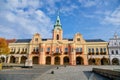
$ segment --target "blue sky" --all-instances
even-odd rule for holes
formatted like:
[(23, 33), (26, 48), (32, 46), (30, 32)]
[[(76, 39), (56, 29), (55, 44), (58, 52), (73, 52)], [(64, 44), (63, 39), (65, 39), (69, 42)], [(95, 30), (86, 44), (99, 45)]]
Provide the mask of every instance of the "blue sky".
[(41, 34), (42, 38), (51, 38), (52, 36), (52, 31), (54, 23), (55, 23), (58, 10), (60, 11), (60, 17), (63, 30), (64, 38), (73, 38), (76, 32), (77, 33), (78, 32), (82, 34), (85, 40), (86, 39), (98, 39), (100, 38), (104, 40), (108, 40), (109, 38), (113, 37), (114, 33), (117, 32), (119, 36), (120, 34), (120, 0), (0, 0), (0, 37), (11, 38), (32, 38), (33, 34), (38, 32), (39, 33)]

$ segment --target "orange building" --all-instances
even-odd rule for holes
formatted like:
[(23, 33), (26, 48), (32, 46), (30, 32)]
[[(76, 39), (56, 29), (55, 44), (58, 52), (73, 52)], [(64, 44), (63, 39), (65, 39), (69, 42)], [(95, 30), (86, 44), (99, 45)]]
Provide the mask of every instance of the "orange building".
[(107, 45), (109, 44), (103, 40), (99, 39), (97, 39), (85, 40), (81, 34), (79, 33), (77, 33), (75, 34), (73, 39), (67, 39), (63, 38), (63, 32), (62, 27), (61, 25), (59, 16), (57, 16), (57, 19), (55, 24), (54, 27), (52, 34), (53, 35), (51, 39), (42, 39), (39, 33), (34, 34), (32, 39), (16, 39), (16, 41), (12, 43), (9, 43), (9, 47), (11, 50), (11, 54), (8, 55), (8, 59), (7, 62), (10, 63), (24, 63), (26, 59), (31, 60), (32, 60), (33, 64), (39, 64), (43, 65), (47, 64), (52, 65), (88, 65), (102, 65), (109, 64), (109, 59)]

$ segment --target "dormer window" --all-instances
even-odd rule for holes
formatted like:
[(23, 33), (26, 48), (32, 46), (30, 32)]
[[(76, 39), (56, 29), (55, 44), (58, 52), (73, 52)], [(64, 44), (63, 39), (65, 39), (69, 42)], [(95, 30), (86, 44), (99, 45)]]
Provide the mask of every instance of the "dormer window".
[(80, 38), (77, 38), (77, 41), (80, 41)]
[(38, 38), (35, 38), (35, 41), (38, 42)]

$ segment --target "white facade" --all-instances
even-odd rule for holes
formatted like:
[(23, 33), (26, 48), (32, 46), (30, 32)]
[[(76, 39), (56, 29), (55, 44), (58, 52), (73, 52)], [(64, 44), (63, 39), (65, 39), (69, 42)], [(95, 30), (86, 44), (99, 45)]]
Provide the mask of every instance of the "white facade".
[[(9, 43), (10, 53), (7, 57), (7, 63), (21, 63), (25, 63), (25, 60), (28, 58), (29, 50), (30, 52), (29, 48), (30, 44), (28, 42), (30, 42), (30, 40), (27, 42), (26, 43), (26, 39), (25, 41), (21, 40), (18, 41), (18, 40), (14, 43)], [(13, 62), (11, 62), (11, 61), (12, 61)]]
[(120, 64), (120, 39), (116, 33), (115, 33), (113, 38), (110, 38), (109, 40), (108, 51), (109, 49), (110, 62), (111, 64), (116, 65)]

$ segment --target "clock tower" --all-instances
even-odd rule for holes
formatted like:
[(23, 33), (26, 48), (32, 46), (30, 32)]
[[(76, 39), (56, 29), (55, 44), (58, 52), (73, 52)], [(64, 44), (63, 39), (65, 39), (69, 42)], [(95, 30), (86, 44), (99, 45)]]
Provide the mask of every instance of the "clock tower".
[(53, 40), (62, 40), (63, 36), (63, 32), (62, 27), (60, 22), (60, 18), (58, 14), (56, 22), (54, 26), (53, 33)]

